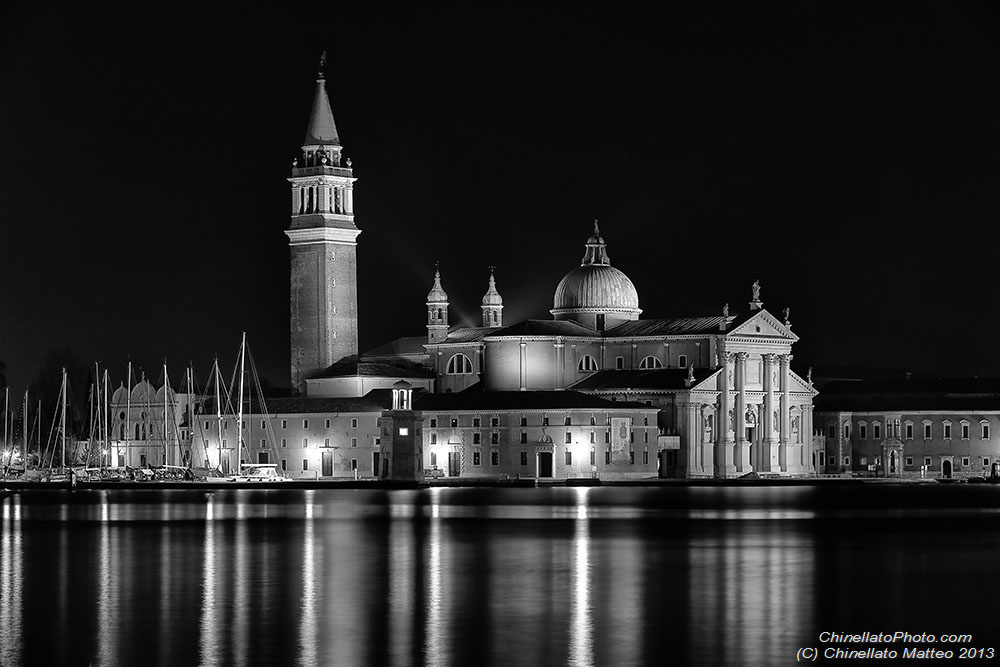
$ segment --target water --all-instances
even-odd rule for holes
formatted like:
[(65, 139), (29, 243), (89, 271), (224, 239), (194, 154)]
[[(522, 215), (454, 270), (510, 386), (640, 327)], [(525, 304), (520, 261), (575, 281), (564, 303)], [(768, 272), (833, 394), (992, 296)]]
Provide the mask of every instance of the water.
[(493, 665), (792, 664), (797, 647), (816, 646), (819, 631), (971, 633), (976, 647), (1000, 642), (995, 615), (987, 606), (1000, 592), (995, 566), (1000, 554), (1000, 487), (984, 485), (824, 486), (373, 490), (294, 490), (26, 492), (3, 497), (0, 545), (0, 665)]

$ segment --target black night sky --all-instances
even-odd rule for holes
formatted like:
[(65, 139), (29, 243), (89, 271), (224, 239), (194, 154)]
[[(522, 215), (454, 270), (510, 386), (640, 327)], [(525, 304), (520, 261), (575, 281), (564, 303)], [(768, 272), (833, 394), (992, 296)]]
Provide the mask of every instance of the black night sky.
[(70, 348), (81, 361), (110, 367), (115, 386), (123, 378), (128, 357), (158, 378), (164, 356), (177, 380), (190, 359), (203, 382), (214, 354), (230, 369), (244, 329), (263, 375), (276, 386), (288, 385), (288, 171), (304, 135), (319, 53), (329, 51), (328, 86), (345, 154), (354, 160), (359, 241), (360, 332), (363, 351), (401, 335), (424, 334), (424, 299), (439, 259), (454, 323), (477, 324), (490, 264), (495, 265), (507, 323), (549, 316), (555, 285), (580, 259), (594, 217), (599, 218), (612, 262), (634, 280), (645, 317), (705, 315), (746, 308), (752, 281), (760, 279), (765, 307), (775, 314), (790, 306), (797, 366), (847, 363), (922, 370), (940, 374), (1000, 375), (993, 337), (1000, 321), (995, 295), (1000, 209), (1000, 46), (997, 17), (985, 3), (914, 2), (901, 13), (873, 13), (870, 5), (795, 3), (779, 8), (680, 14), (667, 4), (653, 15), (625, 7), (538, 9), (500, 5), (363, 9), (339, 3), (291, 6), (280, 15), (248, 14), (245, 7), (156, 14), (86, 3), (0, 9), (0, 206), (3, 266), (0, 287), (0, 354), (14, 395), (35, 380), (49, 351)]

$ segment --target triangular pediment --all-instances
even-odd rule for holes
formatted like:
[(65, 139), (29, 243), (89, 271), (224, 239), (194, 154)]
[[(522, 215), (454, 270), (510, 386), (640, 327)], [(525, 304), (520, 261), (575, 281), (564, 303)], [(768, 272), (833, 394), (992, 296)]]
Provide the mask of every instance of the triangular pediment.
[(722, 369), (720, 368), (690, 387), (690, 391), (706, 391), (713, 392), (718, 391), (718, 376)]
[(805, 380), (789, 369), (789, 391), (796, 392), (810, 393), (816, 396), (819, 392)]
[(778, 338), (790, 341), (797, 341), (798, 337), (778, 319), (765, 310), (761, 309), (730, 331), (726, 333), (726, 337), (736, 337), (741, 336)]

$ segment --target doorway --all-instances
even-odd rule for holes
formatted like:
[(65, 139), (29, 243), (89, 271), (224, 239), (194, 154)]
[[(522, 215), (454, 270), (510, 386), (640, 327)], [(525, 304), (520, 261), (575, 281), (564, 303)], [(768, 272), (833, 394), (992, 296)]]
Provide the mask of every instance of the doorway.
[(324, 477), (331, 477), (333, 474), (333, 451), (322, 451), (321, 474)]
[(258, 464), (269, 464), (269, 452), (258, 452)]
[(553, 477), (553, 452), (540, 452), (537, 454), (538, 468), (538, 478), (549, 478)]
[(450, 477), (454, 476), (456, 477), (461, 475), (461, 452), (452, 451), (448, 453), (448, 476)]
[(373, 475), (377, 475), (379, 470), (380, 462), (380, 452), (372, 452), (372, 467)]
[(897, 469), (897, 453), (894, 451), (890, 452), (889, 467), (889, 473), (895, 476)]
[(942, 460), (942, 476), (945, 478), (952, 478), (952, 463), (949, 459)]

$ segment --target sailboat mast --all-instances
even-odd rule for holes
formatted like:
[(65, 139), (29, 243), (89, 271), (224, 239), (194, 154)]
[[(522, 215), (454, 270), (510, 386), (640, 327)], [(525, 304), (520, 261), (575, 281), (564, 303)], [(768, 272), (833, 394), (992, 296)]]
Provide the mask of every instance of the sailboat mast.
[(126, 389), (127, 396), (126, 425), (126, 465), (131, 464), (131, 444), (130, 440), (131, 434), (131, 422), (132, 418), (131, 407), (131, 384), (132, 366), (130, 360), (128, 366)]
[(89, 415), (90, 419), (88, 441), (87, 455), (84, 463), (85, 467), (89, 467), (91, 454), (94, 444), (94, 432), (97, 427), (99, 415), (95, 414), (95, 401), (94, 397), (95, 385), (92, 381), (89, 393)]
[(66, 423), (67, 381), (66, 369), (63, 367), (62, 372), (63, 376), (62, 381), (62, 389), (61, 420), (61, 426), (62, 436), (61, 440), (62, 448), (62, 467), (64, 471), (66, 467)]
[(23, 465), (25, 477), (27, 476), (28, 450), (28, 432), (27, 421), (28, 399), (28, 389), (26, 388), (24, 397), (22, 417), (23, 443)]
[(193, 401), (193, 369), (189, 364), (188, 373), (188, 403), (187, 420), (189, 432), (192, 434), (190, 437), (191, 447), (190, 454), (189, 467), (193, 465), (193, 435), (194, 428)]
[(163, 398), (164, 402), (163, 409), (163, 462), (164, 465), (168, 464), (168, 451), (167, 444), (168, 434), (167, 409), (169, 385), (166, 362), (165, 361), (163, 366), (164, 376), (164, 393)]
[(218, 458), (217, 469), (222, 469), (222, 424), (221, 401), (220, 378), (220, 373), (218, 365), (218, 360), (216, 357), (214, 364), (214, 369), (216, 380), (216, 397), (218, 440)]
[(3, 454), (5, 459), (4, 468), (4, 477), (6, 477), (7, 471), (8, 468), (12, 459), (12, 454), (9, 450), (8, 442), (8, 424), (9, 402), (9, 387), (5, 387), (4, 421), (4, 435)]
[(239, 394), (239, 404), (237, 422), (236, 426), (238, 439), (238, 458), (242, 459), (243, 449), (243, 408), (244, 386), (246, 335), (243, 331), (240, 350), (240, 371)]
[[(101, 467), (105, 467), (105, 458), (110, 452), (109, 423), (110, 419), (109, 412), (109, 400), (108, 395), (109, 383), (108, 372), (106, 368), (103, 378), (104, 388), (104, 409), (103, 438), (103, 447), (101, 461)], [(107, 463), (110, 464), (110, 458)]]

